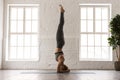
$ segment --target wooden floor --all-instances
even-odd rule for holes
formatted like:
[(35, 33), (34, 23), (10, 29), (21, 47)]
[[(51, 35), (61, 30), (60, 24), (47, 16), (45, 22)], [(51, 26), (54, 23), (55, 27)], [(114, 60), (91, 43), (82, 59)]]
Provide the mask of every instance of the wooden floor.
[(120, 71), (108, 70), (73, 70), (69, 73), (65, 73), (63, 74), (59, 73), (59, 74), (57, 73), (53, 70), (0, 70), (0, 80), (120, 80)]

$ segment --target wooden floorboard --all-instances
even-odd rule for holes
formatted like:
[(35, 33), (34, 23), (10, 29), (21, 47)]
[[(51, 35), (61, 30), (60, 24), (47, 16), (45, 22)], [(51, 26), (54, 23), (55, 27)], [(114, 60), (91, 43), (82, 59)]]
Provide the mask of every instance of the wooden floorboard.
[(53, 70), (0, 70), (0, 80), (120, 80), (120, 71), (108, 70), (73, 70), (69, 73), (63, 73), (65, 74), (59, 73), (59, 74), (55, 72), (57, 71)]

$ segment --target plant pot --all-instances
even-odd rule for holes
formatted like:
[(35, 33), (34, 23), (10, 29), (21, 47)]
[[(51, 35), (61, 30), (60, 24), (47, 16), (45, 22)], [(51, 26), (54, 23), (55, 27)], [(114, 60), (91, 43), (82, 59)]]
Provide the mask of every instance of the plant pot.
[(118, 71), (120, 71), (120, 61), (115, 61), (114, 66), (115, 66), (115, 70)]

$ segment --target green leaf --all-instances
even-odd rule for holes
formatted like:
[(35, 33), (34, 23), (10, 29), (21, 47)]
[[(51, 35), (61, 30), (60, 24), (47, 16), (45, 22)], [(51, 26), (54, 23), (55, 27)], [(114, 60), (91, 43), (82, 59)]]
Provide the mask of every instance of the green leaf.
[(110, 26), (110, 31), (111, 35), (108, 39), (108, 41), (109, 45), (113, 47), (113, 49), (117, 49), (115, 48), (119, 45), (120, 47), (120, 15), (118, 14), (113, 18), (112, 18), (109, 24)]

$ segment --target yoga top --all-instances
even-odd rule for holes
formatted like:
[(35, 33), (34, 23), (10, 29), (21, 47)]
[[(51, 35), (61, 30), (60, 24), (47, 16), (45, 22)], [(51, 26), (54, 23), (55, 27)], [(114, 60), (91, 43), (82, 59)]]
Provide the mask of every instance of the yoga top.
[(57, 60), (60, 55), (63, 55), (63, 52), (61, 50), (60, 52), (56, 52), (55, 54), (55, 58), (57, 62), (59, 60)]

